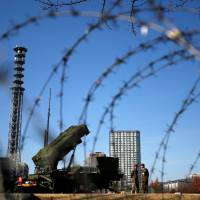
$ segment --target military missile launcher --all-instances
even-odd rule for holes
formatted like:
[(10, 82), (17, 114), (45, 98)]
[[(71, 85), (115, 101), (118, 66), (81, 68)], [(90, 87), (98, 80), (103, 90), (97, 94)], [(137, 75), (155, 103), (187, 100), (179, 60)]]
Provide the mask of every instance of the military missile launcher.
[(35, 174), (29, 175), (29, 178), (23, 181), (23, 183), (18, 184), (18, 191), (27, 192), (60, 192), (64, 193), (81, 192), (90, 192), (94, 191), (98, 189), (109, 189), (111, 181), (115, 181), (120, 179), (122, 175), (118, 171), (118, 158), (108, 157), (97, 158), (97, 166), (93, 168), (86, 166), (81, 166), (71, 167), (70, 165), (65, 169), (57, 169), (58, 162), (64, 158), (69, 152), (75, 149), (77, 145), (81, 143), (81, 138), (89, 134), (89, 131), (86, 125), (79, 125), (77, 126), (72, 126), (63, 132), (54, 140), (49, 144), (43, 148), (38, 151), (38, 152), (32, 159), (34, 162), (36, 167)]
[(59, 161), (63, 159), (65, 155), (66, 155), (72, 150), (79, 144), (82, 142), (81, 137), (85, 136), (90, 133), (86, 125), (80, 125), (78, 126), (72, 126), (63, 132), (53, 141), (48, 145), (41, 149), (32, 159), (36, 166), (36, 172), (40, 174), (41, 173), (50, 173), (56, 170), (57, 170), (57, 166)]

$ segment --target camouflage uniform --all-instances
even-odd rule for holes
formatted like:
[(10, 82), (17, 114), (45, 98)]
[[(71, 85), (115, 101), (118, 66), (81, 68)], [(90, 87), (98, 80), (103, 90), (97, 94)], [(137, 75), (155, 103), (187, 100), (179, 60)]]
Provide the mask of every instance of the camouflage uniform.
[(139, 193), (139, 185), (138, 172), (137, 165), (135, 165), (134, 168), (131, 173), (132, 187), (132, 193)]
[(148, 193), (148, 183), (149, 173), (147, 167), (146, 169), (144, 164), (141, 164), (141, 188), (143, 192), (144, 193)]

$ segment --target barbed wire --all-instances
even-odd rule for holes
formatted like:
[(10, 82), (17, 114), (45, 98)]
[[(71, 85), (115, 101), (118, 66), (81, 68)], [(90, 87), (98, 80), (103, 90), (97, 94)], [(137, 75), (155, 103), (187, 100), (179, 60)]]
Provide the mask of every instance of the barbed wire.
[(135, 5), (137, 1), (138, 0), (132, 0), (131, 3), (130, 17), (131, 24), (131, 28), (133, 33), (136, 34), (135, 30), (134, 19), (134, 15), (137, 13), (133, 11), (135, 11)]
[[(33, 104), (33, 106), (30, 111), (30, 113), (26, 122), (22, 137), (21, 146), (21, 152), (22, 152), (28, 128), (31, 120), (34, 113), (34, 111), (39, 104), (41, 97), (43, 94), (47, 86), (54, 75), (57, 71), (60, 66), (63, 65), (63, 70), (61, 78), (61, 88), (59, 96), (60, 98), (60, 107), (63, 107), (64, 84), (64, 79), (65, 75), (66, 67), (69, 61), (69, 60), (74, 53), (77, 47), (84, 41), (85, 41), (92, 32), (97, 29), (103, 24), (105, 20), (112, 20), (116, 18), (108, 15), (107, 17), (105, 16), (103, 22), (102, 20), (98, 20), (96, 23), (92, 24), (89, 25), (86, 32), (79, 37), (71, 47), (67, 50), (66, 51), (62, 57), (58, 62), (53, 68), (51, 72), (48, 77), (39, 93), (38, 97), (36, 99)], [(60, 128), (63, 127), (63, 121), (62, 112), (62, 108), (60, 108), (60, 119), (59, 126)], [(112, 6), (108, 11), (108, 13), (118, 5), (120, 4), (121, 0), (116, 0), (114, 4)]]
[[(195, 14), (199, 15), (200, 13), (200, 8), (198, 7), (194, 8), (196, 7), (183, 7), (185, 6), (179, 7), (168, 5), (164, 5), (166, 6), (159, 5), (159, 9), (163, 12), (166, 13), (175, 12), (179, 12), (188, 13)], [(149, 12), (151, 13), (156, 11), (157, 13), (158, 8), (152, 7), (143, 7), (142, 9), (137, 7), (136, 6), (133, 10), (135, 14), (140, 13), (145, 13), (145, 12), (149, 13)]]
[[(188, 7), (187, 4), (191, 1), (180, 1), (180, 3), (174, 2), (171, 1), (171, 2), (167, 4), (165, 3), (164, 5), (160, 4), (159, 7), (162, 12), (187, 12), (191, 13), (198, 14), (200, 13), (200, 10), (198, 6), (196, 7)], [(51, 0), (34, 0), (37, 2), (42, 6), (43, 10), (53, 10), (51, 9), (57, 10), (60, 8), (67, 6), (67, 7), (70, 6), (78, 4), (86, 3), (87, 1), (88, 0), (72, 1), (68, 2), (56, 0), (56, 2), (54, 2)], [(133, 16), (133, 12), (135, 15), (138, 11), (141, 12), (157, 12), (158, 8), (156, 7), (144, 7), (144, 5), (148, 5), (148, 1), (136, 0), (129, 0), (130, 4), (130, 16)], [(106, 6), (106, 0), (102, 0), (102, 6), (101, 10), (102, 14)], [(136, 2), (138, 3), (136, 6)], [(143, 6), (142, 8), (140, 7)], [(133, 5), (134, 3), (134, 7)]]
[(87, 1), (88, 0), (80, 0), (67, 2), (59, 1), (61, 2), (57, 1), (56, 2), (55, 4), (52, 0), (35, 0), (35, 1), (40, 3), (41, 4), (43, 9), (45, 10), (52, 9), (57, 9), (64, 6), (70, 6), (83, 3)]
[[(196, 59), (200, 60), (200, 53), (198, 49), (197, 49), (183, 37), (182, 33), (177, 27), (173, 26), (169, 22), (167, 19), (163, 20), (163, 16), (159, 16), (161, 15), (159, 14), (163, 9), (160, 8), (160, 6), (156, 6), (155, 3), (151, 2), (151, 7), (154, 8), (154, 11), (157, 12), (158, 17), (162, 19), (168, 26), (169, 29), (167, 30), (157, 24), (150, 22), (146, 22), (139, 20), (135, 18), (133, 19), (133, 12), (135, 0), (132, 3), (132, 9), (131, 15), (130, 17), (122, 15), (118, 13), (117, 15), (109, 15), (109, 12), (104, 15), (102, 14), (94, 13), (90, 13), (90, 14), (73, 10), (62, 12), (57, 12), (51, 11), (44, 15), (36, 16), (31, 17), (24, 21), (24, 22), (13, 25), (9, 30), (5, 32), (0, 35), (0, 40), (2, 40), (8, 38), (14, 33), (26, 26), (33, 23), (38, 22), (42, 19), (48, 17), (56, 17), (65, 15), (78, 16), (89, 16), (98, 17), (102, 20), (98, 21), (101, 22), (110, 20), (114, 20), (118, 19), (130, 21), (133, 28), (133, 25), (137, 23), (141, 26), (145, 25), (150, 28), (154, 29), (159, 32), (165, 32), (168, 38), (172, 40), (178, 44), (186, 48), (194, 55), (195, 55)], [(120, 1), (116, 5), (113, 3), (114, 8), (115, 6), (119, 5), (121, 1)], [(165, 22), (167, 21), (168, 23)]]
[[(97, 130), (95, 134), (92, 151), (93, 153), (94, 151), (98, 137), (99, 134), (103, 124), (104, 124), (105, 118), (110, 112), (110, 130), (113, 130), (113, 114), (116, 103), (125, 93), (126, 91), (139, 86), (139, 83), (148, 78), (152, 76), (154, 76), (160, 71), (172, 65), (174, 65), (184, 60), (189, 60), (193, 58), (193, 56), (188, 56), (186, 50), (179, 50), (177, 51), (173, 51), (172, 53), (168, 54), (162, 56), (157, 59), (150, 62), (144, 67), (140, 70), (139, 70), (130, 77), (129, 80), (124, 82), (118, 91), (112, 98), (111, 102), (108, 105), (104, 110), (103, 114), (101, 115)], [(156, 69), (155, 65), (161, 62), (166, 62), (166, 63)], [(178, 60), (172, 60), (176, 58), (177, 57), (182, 57)]]
[(200, 95), (198, 92), (198, 94), (194, 96), (194, 91), (195, 91), (198, 84), (200, 80), (199, 76), (198, 78), (195, 82), (186, 98), (183, 102), (180, 109), (179, 110), (175, 115), (171, 123), (168, 127), (165, 134), (162, 139), (157, 151), (156, 151), (153, 163), (151, 168), (150, 179), (150, 181), (153, 174), (154, 174), (156, 163), (159, 158), (160, 153), (163, 148), (162, 164), (162, 168), (161, 173), (162, 180), (163, 180), (164, 172), (164, 165), (166, 161), (166, 157), (167, 147), (170, 135), (171, 135), (171, 133), (175, 132), (175, 126), (176, 126), (178, 121), (180, 118), (187, 110), (190, 105), (195, 102), (195, 101), (199, 96)]
[[(111, 19), (112, 20), (116, 18), (114, 17), (113, 19), (113, 15), (110, 19), (110, 15), (108, 18), (102, 15), (102, 18), (101, 18), (94, 24), (89, 27), (87, 32), (80, 37), (79, 38), (72, 48), (72, 51), (69, 52), (73, 52), (75, 49), (82, 41), (86, 40), (91, 33), (95, 30), (99, 28), (107, 21)], [(62, 112), (63, 108), (63, 104), (64, 86), (64, 80), (66, 67), (65, 67), (69, 58), (68, 59), (68, 55), (65, 57), (66, 61), (65, 63), (64, 61), (63, 70), (63, 71), (61, 79), (61, 84), (60, 107), (60, 128), (64, 127), (63, 126), (63, 117)], [(87, 151), (86, 148), (86, 137), (85, 135), (83, 139), (84, 153), (84, 158), (86, 164)], [(122, 0), (116, 0), (108, 11), (109, 14), (114, 8), (120, 4)], [(76, 150), (76, 148), (74, 148), (71, 158), (74, 159), (74, 155)], [(71, 55), (72, 53), (68, 54)]]
[(102, 17), (105, 11), (106, 3), (107, 1), (106, 0), (102, 0), (102, 7), (101, 11), (102, 15)]
[[(157, 12), (160, 10), (164, 12), (165, 10), (169, 11), (171, 9), (166, 6), (151, 6), (146, 8), (144, 7), (140, 8), (139, 6), (135, 6), (135, 0), (131, 3), (131, 10), (129, 11), (117, 12), (119, 13), (112, 14), (108, 11), (105, 12), (105, 2), (107, 1), (103, 0), (102, 8), (101, 12), (80, 11), (78, 10), (72, 9), (58, 12), (51, 9), (50, 10), (49, 12), (41, 14), (42, 15), (37, 15), (29, 17), (29, 16), (23, 21), (19, 23), (15, 23), (13, 22), (11, 23), (11, 27), (6, 31), (0, 34), (0, 41), (7, 39), (8, 39), (20, 30), (25, 27), (32, 24), (39, 24), (40, 21), (47, 18), (55, 18), (64, 16), (81, 17), (94, 17), (101, 18), (101, 20), (106, 19), (105, 21), (107, 21), (109, 17), (115, 19), (122, 20), (126, 20), (132, 23), (132, 28), (134, 28), (134, 26), (136, 18), (132, 17), (137, 13), (142, 12)], [(183, 8), (183, 10), (186, 10), (199, 14), (200, 10), (199, 8)], [(37, 0), (43, 2), (47, 2), (44, 0)], [(125, 14), (129, 14), (129, 16), (122, 16)], [(50, 3), (49, 2), (52, 6), (55, 4)], [(145, 23), (141, 21), (140, 24)], [(112, 4), (116, 7), (115, 3)]]
[(40, 91), (38, 96), (35, 100), (32, 107), (30, 108), (30, 112), (27, 118), (27, 120), (25, 124), (21, 140), (21, 146), (20, 148), (22, 153), (23, 150), (26, 137), (27, 132), (32, 118), (34, 114), (34, 112), (37, 106), (39, 106), (39, 103), (44, 92), (47, 87), (47, 86), (54, 75), (57, 71), (59, 67), (60, 66), (62, 61), (59, 62), (59, 63), (54, 66), (47, 79), (42, 87), (42, 89)]
[[(98, 78), (94, 81), (90, 87), (84, 100), (85, 102), (81, 113), (79, 117), (79, 123), (87, 123), (87, 118), (89, 106), (93, 100), (94, 98), (95, 93), (97, 90), (109, 76), (109, 75), (113, 73), (115, 69), (116, 69), (123, 64), (125, 64), (127, 59), (128, 59), (137, 54), (150, 49), (155, 48), (155, 46), (161, 43), (165, 43), (170, 41), (167, 36), (163, 35), (148, 41), (144, 42), (145, 43), (140, 43), (136, 48), (132, 49), (127, 52), (122, 56), (121, 57), (116, 59), (113, 63), (102, 72)], [(191, 30), (193, 31), (183, 32), (183, 36), (184, 35), (188, 37), (192, 37), (199, 34), (200, 32), (200, 31), (196, 30)]]
[[(111, 8), (111, 11), (105, 11), (103, 15), (99, 12), (87, 11), (81, 11), (73, 9), (70, 10), (57, 12), (52, 10), (46, 13), (29, 17), (29, 15), (24, 21), (17, 23), (12, 22), (11, 25), (11, 27), (6, 31), (0, 34), (0, 41), (2, 41), (8, 39), (23, 28), (32, 24), (39, 24), (39, 23), (41, 20), (49, 18), (54, 19), (60, 17), (66, 16), (77, 17), (93, 17), (102, 19), (99, 21), (116, 20), (119, 16), (128, 12), (119, 13), (115, 14), (111, 14), (112, 9), (118, 5), (119, 4), (120, 4), (121, 0), (114, 0), (119, 3), (116, 4), (113, 4), (113, 8)], [(88, 29), (90, 28), (88, 25)]]
[[(80, 116), (79, 119), (79, 123), (83, 123), (87, 124), (87, 118), (88, 110), (89, 106), (92, 101), (94, 97), (94, 95), (98, 88), (102, 85), (104, 80), (111, 74), (112, 74), (114, 69), (125, 63), (126, 60), (137, 53), (138, 53), (143, 50), (151, 49), (152, 48), (158, 43), (162, 41), (163, 43), (167, 38), (164, 36), (160, 36), (150, 41), (145, 43), (141, 43), (139, 46), (132, 50), (130, 50), (126, 53), (121, 58), (117, 58), (111, 66), (110, 66), (105, 70), (103, 72), (96, 80), (91, 86), (85, 99), (85, 103)], [(86, 151), (87, 153), (86, 146), (86, 138), (84, 138), (83, 144), (84, 150), (85, 160), (86, 162)], [(91, 151), (94, 152), (94, 151), (95, 150)], [(96, 139), (97, 141), (97, 138)]]
[(137, 47), (131, 50), (128, 50), (124, 55), (119, 58), (118, 58), (108, 67), (103, 71), (97, 79), (93, 82), (88, 91), (84, 101), (85, 101), (82, 111), (79, 118), (79, 123), (84, 122), (82, 123), (87, 123), (87, 117), (88, 109), (90, 104), (94, 98), (95, 93), (97, 90), (103, 83), (114, 71), (116, 69), (123, 64), (125, 64), (126, 60), (139, 53), (143, 51), (144, 49), (145, 51), (147, 50), (155, 47), (155, 45), (159, 44), (159, 43), (167, 41), (167, 38), (164, 36), (159, 36), (159, 37), (144, 43), (142, 43)]
[[(116, 95), (114, 95), (112, 102), (108, 105), (110, 105), (110, 112), (109, 110), (110, 116), (110, 129), (113, 130), (114, 130), (114, 121), (113, 123), (114, 117), (114, 110), (116, 106), (117, 100), (121, 100), (119, 99), (124, 95), (125, 95), (126, 90), (132, 89), (134, 87), (139, 87), (139, 83), (147, 78), (148, 78), (151, 76), (156, 76), (156, 73), (163, 69), (172, 65), (174, 65), (181, 61), (182, 60), (174, 61), (173, 62), (174, 56), (185, 56), (184, 53), (185, 53), (187, 53), (182, 50), (178, 51), (174, 51), (173, 53), (167, 54), (150, 63), (147, 67), (139, 71), (134, 76), (129, 79), (129, 81), (125, 82)], [(165, 60), (169, 62), (165, 64), (161, 67), (156, 70), (154, 68), (157, 63), (164, 61)], [(151, 67), (151, 71), (146, 74), (143, 75), (142, 73), (146, 73), (144, 72), (150, 68), (148, 67)], [(186, 60), (187, 58), (188, 60), (192, 59), (192, 56), (186, 56)], [(136, 81), (132, 83), (131, 83), (135, 78), (136, 80)], [(183, 55), (180, 54), (182, 54), (183, 52)], [(153, 65), (153, 69), (152, 67)], [(138, 81), (137, 79), (138, 77)]]
[[(169, 20), (166, 17), (162, 11), (162, 10), (159, 3), (158, 5), (154, 0), (149, 2), (150, 6), (155, 9), (155, 15), (159, 21), (163, 23), (167, 30), (166, 33), (167, 36), (180, 46), (181, 46), (186, 49), (192, 54), (197, 61), (200, 61), (200, 53), (198, 49), (193, 46), (190, 42), (188, 42), (186, 38), (182, 36), (181, 31), (177, 26), (176, 26)], [(165, 136), (160, 144), (158, 151), (157, 150), (156, 154), (151, 172), (153, 173), (154, 169), (154, 165), (157, 159), (162, 148), (163, 148), (162, 166), (161, 175), (162, 182), (163, 182), (164, 176), (164, 167), (165, 167), (167, 147), (170, 135), (173, 130), (173, 126), (175, 126), (177, 121), (179, 117), (185, 110), (180, 110), (175, 117), (171, 125), (167, 131)], [(176, 6), (178, 7), (182, 7), (188, 1), (185, 1), (182, 5)], [(193, 98), (191, 101), (192, 102), (185, 105), (183, 103), (183, 106), (188, 106), (193, 102)], [(197, 85), (194, 85), (194, 89), (196, 86)]]
[(200, 150), (196, 157), (194, 161), (191, 165), (188, 173), (187, 176), (191, 175), (192, 171), (193, 171), (197, 164), (200, 159)]
[[(196, 48), (189, 42), (187, 40), (182, 34), (182, 30), (179, 28), (170, 20), (165, 16), (162, 8), (160, 4), (156, 2), (154, 1), (156, 0), (150, 0), (149, 3), (150, 7), (154, 8), (155, 10), (154, 14), (161, 24), (166, 28), (162, 29), (164, 30), (160, 29), (161, 33), (163, 30), (168, 37), (170, 39), (179, 45), (185, 48), (194, 56), (196, 60), (200, 61), (200, 51)], [(176, 7), (183, 7), (180, 5)], [(181, 2), (184, 3), (181, 5), (185, 5), (185, 3)], [(188, 2), (187, 0), (186, 3)]]
[[(121, 15), (118, 13), (113, 15), (110, 10), (106, 11), (106, 0), (102, 0), (102, 8), (101, 12), (81, 12), (73, 9), (66, 12), (57, 12), (51, 11), (42, 15), (30, 17), (21, 23), (13, 24), (10, 29), (0, 35), (0, 41), (10, 38), (14, 34), (26, 26), (36, 23), (45, 18), (53, 18), (66, 15), (75, 16), (90, 16), (100, 18), (97, 22), (89, 25), (87, 31), (77, 39), (69, 49), (65, 51), (63, 56), (53, 68), (41, 89), (38, 96), (35, 100), (33, 106), (30, 111), (24, 130), (21, 145), (21, 151), (23, 148), (28, 128), (36, 108), (37, 107), (46, 88), (53, 77), (62, 65), (62, 70), (60, 79), (59, 104), (59, 117), (60, 115), (59, 124), (60, 131), (62, 130), (64, 125), (63, 120), (63, 100), (65, 79), (69, 60), (74, 54), (76, 50), (82, 42), (84, 42), (94, 30), (100, 29), (103, 24), (107, 24), (108, 20), (114, 22), (119, 19), (130, 21), (134, 32), (135, 30), (135, 24), (139, 24), (141, 26), (145, 25), (149, 28), (155, 29), (162, 34), (162, 35), (150, 41), (141, 44), (134, 49), (128, 51), (121, 57), (116, 59), (113, 64), (108, 67), (96, 80), (91, 86), (86, 96), (82, 112), (79, 118), (79, 122), (87, 123), (88, 108), (94, 98), (95, 93), (102, 84), (113, 72), (116, 69), (132, 56), (145, 50), (151, 49), (160, 43), (165, 42), (172, 41), (174, 42), (183, 49), (171, 52), (152, 61), (144, 67), (136, 72), (129, 80), (125, 81), (119, 89), (117, 93), (113, 96), (111, 101), (105, 109), (102, 115), (94, 138), (92, 151), (94, 152), (95, 147), (101, 128), (105, 121), (106, 116), (109, 114), (110, 128), (112, 131), (114, 128), (114, 112), (118, 101), (125, 95), (128, 90), (138, 87), (141, 82), (156, 75), (162, 70), (167, 68), (180, 62), (187, 61), (194, 59), (200, 61), (200, 54), (198, 48), (195, 48), (193, 44), (185, 38), (190, 35), (190, 34), (186, 34), (181, 30), (171, 24), (166, 23), (165, 17), (162, 12), (166, 12), (168, 8), (155, 5), (146, 9), (146, 11), (162, 13), (158, 15), (161, 18), (163, 23), (167, 27), (164, 27), (152, 22), (145, 22), (136, 18), (135, 13), (145, 11), (144, 9), (137, 8), (133, 5), (136, 1), (132, 0), (130, 16)], [(164, 180), (164, 170), (166, 160), (166, 156), (169, 139), (175, 125), (180, 117), (187, 109), (199, 96), (199, 93), (195, 96), (193, 93), (196, 88), (195, 87), (191, 95), (191, 96), (186, 103), (186, 108), (176, 113), (174, 120), (172, 122), (172, 128), (169, 127), (159, 147), (154, 161), (157, 162), (161, 150), (164, 149), (162, 160), (162, 169), (161, 174)], [(171, 11), (174, 9), (184, 10), (184, 5), (188, 2), (186, 0), (185, 3), (177, 4)], [(189, 170), (192, 171), (200, 157), (200, 152)], [(83, 0), (77, 1), (73, 0), (69, 5), (82, 3), (88, 0)], [(112, 4), (112, 9), (118, 6), (122, 1), (119, 0)], [(84, 137), (84, 156), (86, 160), (86, 141)], [(192, 8), (191, 11), (198, 14), (200, 10)], [(53, 2), (49, 0), (36, 0), (39, 2)], [(151, 169), (152, 174), (154, 173), (155, 167)], [(194, 32), (190, 31), (192, 37)], [(0, 82), (1, 80), (1, 72), (0, 74)], [(156, 65), (160, 65), (157, 68)], [(168, 131), (171, 134), (167, 134)]]
[(189, 92), (187, 96), (184, 100), (179, 110), (176, 112), (174, 117), (171, 123), (166, 131), (166, 136), (164, 136), (163, 145), (162, 163), (161, 174), (161, 182), (164, 182), (165, 167), (166, 159), (166, 155), (168, 147), (168, 145), (171, 134), (175, 132), (175, 128), (177, 124), (178, 121), (183, 114), (188, 110), (189, 106), (190, 106), (199, 98), (200, 94), (200, 93), (195, 94), (195, 92), (200, 81), (200, 76), (199, 76), (193, 85)]
[[(25, 26), (34, 22), (34, 23), (37, 22), (44, 17), (55, 17), (60, 16), (63, 14), (53, 12), (51, 11), (46, 15), (42, 16), (32, 17), (25, 21), (21, 23), (15, 25), (5, 33), (2, 34), (0, 38), (0, 39), (4, 39), (9, 37), (12, 33), (17, 31)], [(177, 36), (175, 37), (170, 35), (170, 32), (167, 32), (167, 36), (171, 39), (175, 40), (177, 42), (182, 45), (185, 45), (189, 50), (194, 51), (192, 52), (196, 54), (200, 53), (198, 51), (196, 52), (194, 48), (184, 40), (182, 39), (184, 38), (180, 37), (180, 32), (176, 33), (178, 34), (178, 38)], [(32, 110), (31, 108), (30, 116), (28, 119), (29, 122), (29, 118), (30, 120), (34, 112), (35, 107), (37, 106), (40, 100), (40, 96), (42, 95), (39, 95), (39, 98), (36, 99), (34, 105)], [(60, 121), (59, 126), (61, 130), (63, 126), (62, 113), (62, 108), (60, 110)], [(77, 10), (76, 12), (72, 11), (74, 12), (66, 13), (68, 14), (76, 16), (80, 15), (80, 14)], [(62, 107), (62, 100), (63, 92), (61, 91), (60, 94), (60, 107)], [(78, 38), (81, 39), (76, 41), (78, 42), (74, 45), (76, 46), (80, 41), (84, 40), (84, 36), (83, 38)], [(65, 82), (61, 80), (61, 89), (62, 90), (64, 83)], [(25, 133), (26, 131), (28, 126), (27, 125), (30, 122), (26, 123), (25, 129)], [(55, 67), (54, 69), (56, 72), (57, 67)], [(63, 57), (63, 62), (64, 61), (65, 57)], [(141, 24), (145, 22), (140, 22)], [(22, 140), (22, 145), (23, 143), (23, 138)], [(48, 84), (48, 80), (46, 83)], [(43, 92), (39, 93), (42, 94)], [(155, 6), (154, 6), (155, 8), (157, 7)], [(157, 10), (159, 10), (158, 8)], [(68, 52), (70, 52), (69, 50)], [(60, 65), (59, 63), (58, 65)], [(73, 48), (72, 49), (73, 51)], [(51, 78), (51, 75), (50, 76)], [(112, 120), (112, 117), (111, 118)]]
[(59, 107), (60, 119), (59, 125), (60, 133), (63, 129), (63, 103), (64, 83), (66, 79), (66, 69), (67, 65), (63, 65), (62, 70), (61, 76), (60, 79), (60, 92), (58, 96), (59, 96), (60, 100), (60, 105)]

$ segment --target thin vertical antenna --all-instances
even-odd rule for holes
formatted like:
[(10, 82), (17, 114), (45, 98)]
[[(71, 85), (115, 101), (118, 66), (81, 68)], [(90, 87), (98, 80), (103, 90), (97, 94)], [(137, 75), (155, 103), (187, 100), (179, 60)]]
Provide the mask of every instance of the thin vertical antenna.
[(47, 126), (45, 131), (44, 142), (44, 147), (48, 145), (49, 133), (49, 124), (51, 112), (50, 113), (51, 103), (51, 89), (50, 87), (49, 100), (48, 112), (47, 119)]

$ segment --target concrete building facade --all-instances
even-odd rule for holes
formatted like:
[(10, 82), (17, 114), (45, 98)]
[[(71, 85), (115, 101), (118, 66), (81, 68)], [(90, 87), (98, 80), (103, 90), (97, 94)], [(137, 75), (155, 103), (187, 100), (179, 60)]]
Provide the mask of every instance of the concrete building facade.
[(187, 192), (191, 193), (195, 192), (194, 187), (194, 185), (193, 185), (196, 178), (200, 178), (200, 173), (194, 173), (192, 174), (191, 174), (184, 179), (180, 179), (171, 181), (164, 182), (163, 185), (164, 192)]
[(107, 155), (102, 152), (96, 152), (94, 153), (90, 153), (89, 157), (88, 157), (86, 162), (86, 166), (88, 166), (92, 168), (96, 168), (97, 166), (97, 157), (107, 157), (105, 156)]
[(128, 185), (132, 184), (131, 183), (131, 172), (133, 165), (133, 163), (141, 165), (141, 157), (140, 138), (140, 131), (136, 130), (130, 131), (121, 130), (123, 131), (111, 131), (109, 135), (109, 150), (110, 156), (119, 158), (119, 167), (123, 174), (124, 172), (124, 183), (122, 184)]
[(191, 179), (177, 179), (179, 180), (170, 181), (163, 183), (163, 186), (164, 192), (181, 192), (188, 188), (191, 188), (192, 187), (192, 183)]

